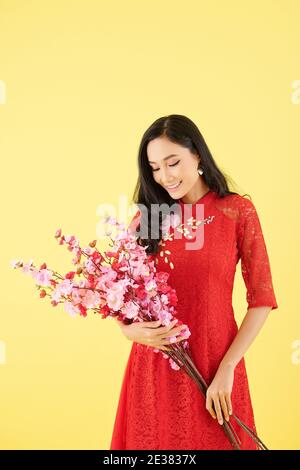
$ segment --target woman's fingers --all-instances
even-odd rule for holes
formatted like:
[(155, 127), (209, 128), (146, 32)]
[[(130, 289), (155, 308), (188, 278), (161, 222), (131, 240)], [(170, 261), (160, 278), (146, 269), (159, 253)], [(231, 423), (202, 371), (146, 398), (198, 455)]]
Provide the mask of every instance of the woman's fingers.
[(228, 408), (229, 415), (232, 415), (232, 406), (230, 393), (226, 392), (228, 393), (225, 393), (225, 397), (227, 405), (227, 410)]
[(216, 393), (207, 392), (206, 403), (206, 408), (214, 419), (218, 419), (219, 424), (223, 424), (223, 419), (221, 406), (219, 398), (219, 395)]
[(175, 326), (178, 321), (179, 320), (173, 320), (169, 325), (161, 326), (160, 326), (156, 329), (156, 333), (159, 335), (161, 335), (165, 334), (169, 331)]
[(139, 323), (141, 327), (150, 328), (157, 328), (161, 325), (162, 321), (160, 320), (156, 320), (158, 321), (145, 321), (139, 322)]
[(223, 424), (223, 419), (220, 402), (219, 399), (219, 394), (218, 396), (217, 394), (213, 396), (213, 399), (215, 410), (219, 424)]
[(160, 339), (165, 339), (167, 337), (176, 336), (174, 335), (178, 333), (185, 328), (185, 325), (181, 325), (177, 327), (170, 330), (166, 332), (157, 334), (156, 336)]
[(185, 340), (185, 338), (178, 336), (176, 339), (171, 341), (171, 339), (169, 338), (165, 338), (161, 339), (161, 344), (166, 345), (170, 345), (176, 343), (178, 343), (184, 340)]
[[(179, 331), (177, 334), (172, 334), (169, 336), (157, 338), (156, 340), (158, 343), (159, 344), (167, 344), (169, 345), (174, 343), (178, 343), (183, 340), (186, 339), (179, 335)], [(176, 338), (175, 340), (173, 339)], [(172, 342), (171, 340), (172, 338)]]
[(213, 418), (216, 419), (216, 415), (212, 405), (213, 405), (213, 401), (211, 396), (208, 394), (206, 398), (206, 408)]
[[(143, 342), (155, 348), (159, 348), (163, 349), (162, 346), (169, 346), (173, 343), (177, 343), (187, 338), (179, 337), (180, 331), (187, 327), (181, 324), (177, 327), (174, 327), (177, 322), (177, 319), (174, 319), (168, 326), (160, 327), (157, 326), (157, 322), (142, 322), (139, 324), (144, 326), (143, 323), (148, 326), (150, 325), (156, 328), (147, 328), (143, 329)], [(164, 350), (170, 350), (170, 348), (164, 348)], [(171, 341), (170, 340), (176, 338), (176, 339)]]
[(167, 338), (163, 339), (163, 338), (161, 339), (149, 337), (147, 341), (147, 344), (149, 344), (154, 347), (169, 346), (168, 350), (172, 349), (169, 347), (174, 343), (178, 343), (181, 341), (185, 340), (185, 338), (181, 337), (179, 337), (174, 341), (171, 342), (171, 340)]
[(174, 325), (179, 321), (176, 319), (175, 319), (167, 326), (161, 326), (162, 324), (162, 320), (152, 321), (146, 321), (140, 322), (141, 327), (152, 328), (154, 328), (161, 331), (167, 331)]
[(219, 394), (221, 406), (223, 411), (223, 414), (226, 420), (229, 421), (229, 411), (227, 405), (225, 394), (224, 392), (220, 392)]

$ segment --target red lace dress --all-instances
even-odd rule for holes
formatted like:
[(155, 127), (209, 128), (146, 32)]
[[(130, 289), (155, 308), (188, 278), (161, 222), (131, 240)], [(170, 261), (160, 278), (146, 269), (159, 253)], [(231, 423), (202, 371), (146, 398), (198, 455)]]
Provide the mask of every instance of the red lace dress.
[[(155, 255), (157, 270), (168, 272), (170, 276), (168, 281), (178, 294), (177, 317), (189, 326), (191, 333), (189, 342), (194, 362), (208, 384), (212, 381), (222, 358), (230, 346), (238, 330), (232, 305), (232, 292), (237, 262), (241, 259), (241, 269), (247, 292), (246, 296), (248, 307), (267, 306), (278, 308), (273, 287), (269, 260), (260, 222), (254, 204), (248, 199), (239, 195), (231, 195), (221, 198), (213, 191), (209, 191), (194, 204), (189, 206), (194, 222), (189, 234), (195, 234), (197, 230), (204, 230), (204, 245), (196, 249), (186, 248), (191, 239), (184, 237), (174, 239), (174, 225), (169, 228), (167, 238), (160, 247), (160, 251), (169, 250), (171, 254)], [(133, 342), (124, 374), (111, 442), (110, 449), (180, 450), (213, 449), (233, 449), (221, 425), (213, 419), (205, 407), (205, 398), (190, 377), (182, 370), (175, 370), (170, 367), (169, 361), (150, 347)], [(234, 413), (252, 429), (256, 430), (244, 358), (242, 358), (235, 369), (231, 399)], [(230, 419), (242, 443), (242, 450), (257, 449), (254, 442), (235, 420)], [(137, 227), (140, 214), (138, 210), (129, 227)], [(188, 206), (179, 201), (183, 218)], [(197, 228), (194, 221), (207, 220)], [(263, 436), (258, 432), (263, 441)]]

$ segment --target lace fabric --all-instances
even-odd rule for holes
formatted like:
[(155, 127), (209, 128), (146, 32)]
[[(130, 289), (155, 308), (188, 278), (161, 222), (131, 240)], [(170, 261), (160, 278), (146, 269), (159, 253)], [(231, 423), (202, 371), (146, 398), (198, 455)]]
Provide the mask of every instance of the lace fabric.
[[(185, 238), (173, 240), (171, 227), (170, 234), (161, 244), (159, 253), (155, 256), (157, 271), (169, 272), (169, 284), (175, 288), (178, 296), (177, 317), (188, 325), (192, 334), (189, 340), (190, 347), (195, 364), (207, 382), (211, 382), (223, 357), (238, 331), (232, 304), (232, 294), (236, 265), (241, 259), (241, 269), (247, 292), (248, 308), (259, 306), (270, 306), (274, 309), (278, 308), (273, 287), (270, 265), (261, 225), (253, 202), (239, 195), (231, 195), (221, 198), (214, 192), (210, 192), (199, 200), (204, 209), (204, 217), (212, 222), (204, 226), (204, 245), (200, 250), (186, 251)], [(151, 347), (133, 343), (123, 380), (114, 426), (110, 449), (232, 449), (229, 441), (218, 422), (212, 418), (206, 409), (204, 398), (194, 382), (182, 371), (174, 371), (160, 353), (155, 353)], [(234, 413), (253, 430), (256, 430), (244, 357), (236, 367), (231, 397)], [(256, 450), (257, 446), (236, 422), (231, 421), (242, 443), (242, 449)], [(135, 232), (140, 221), (140, 211), (136, 211), (128, 229)], [(198, 203), (193, 206), (193, 215), (197, 207)], [(259, 432), (260, 437), (264, 440), (263, 432)], [(164, 257), (164, 251), (171, 253)]]
[(241, 261), (241, 271), (247, 290), (247, 296), (248, 308), (268, 305), (274, 309), (278, 308), (274, 292), (270, 264), (266, 246), (260, 221), (254, 204), (249, 200), (245, 199), (241, 201), (237, 226), (237, 239), (238, 251)]

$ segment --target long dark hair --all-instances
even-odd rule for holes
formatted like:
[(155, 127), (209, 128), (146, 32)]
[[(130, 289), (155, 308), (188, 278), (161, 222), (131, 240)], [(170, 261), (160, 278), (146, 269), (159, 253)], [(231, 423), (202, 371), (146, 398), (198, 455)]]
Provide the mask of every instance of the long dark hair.
[[(147, 146), (150, 141), (161, 136), (166, 136), (171, 141), (189, 149), (194, 154), (200, 155), (201, 159), (201, 167), (203, 170), (203, 179), (211, 191), (215, 192), (222, 198), (230, 194), (239, 194), (229, 189), (228, 181), (232, 179), (219, 169), (200, 131), (193, 121), (183, 115), (174, 114), (162, 117), (155, 120), (145, 132), (141, 141), (138, 152), (138, 166), (139, 174), (138, 179), (133, 196), (133, 202), (139, 206), (140, 204), (148, 209), (145, 211), (141, 211), (141, 218), (137, 230), (141, 224), (146, 223), (149, 228), (149, 233), (151, 233), (151, 209), (153, 213), (153, 204), (165, 204), (171, 206), (178, 201), (172, 198), (166, 190), (154, 180), (151, 167), (149, 164), (147, 154)], [(158, 250), (158, 244), (162, 237), (161, 222), (160, 219), (158, 236), (156, 233), (155, 238), (138, 237), (138, 243), (143, 246), (147, 246), (146, 254), (156, 254)]]

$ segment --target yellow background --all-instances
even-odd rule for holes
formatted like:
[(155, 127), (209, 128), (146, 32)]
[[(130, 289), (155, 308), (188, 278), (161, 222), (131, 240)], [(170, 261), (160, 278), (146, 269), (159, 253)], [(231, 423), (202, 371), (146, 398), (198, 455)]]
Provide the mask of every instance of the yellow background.
[[(45, 262), (62, 273), (71, 269), (71, 254), (52, 237), (59, 226), (65, 234), (75, 234), (84, 245), (96, 237), (97, 207), (105, 202), (118, 206), (119, 196), (125, 196), (129, 207), (137, 176), (137, 150), (143, 132), (158, 117), (173, 113), (186, 115), (198, 125), (218, 165), (237, 182), (239, 193), (249, 192), (260, 216), (268, 250), (279, 309), (272, 312), (259, 335), (245, 355), (258, 433), (270, 449), (299, 449), (300, 331), (298, 290), (299, 250), (299, 142), (300, 92), (296, 80), (300, 79), (299, 51), (300, 45), (299, 2), (290, 0), (222, 1), (69, 1), (26, 1), (0, 0), (0, 79), (6, 88), (5, 101), (0, 106), (1, 202), (1, 304), (0, 339), (3, 348), (0, 369), (0, 449), (108, 449), (124, 370), (131, 345), (112, 322), (97, 317), (72, 319), (61, 306), (54, 309), (47, 300), (38, 298), (32, 279), (8, 267), (13, 258), (33, 259), (37, 265)], [(239, 323), (246, 312), (245, 289), (238, 265), (234, 294), (234, 307)]]

